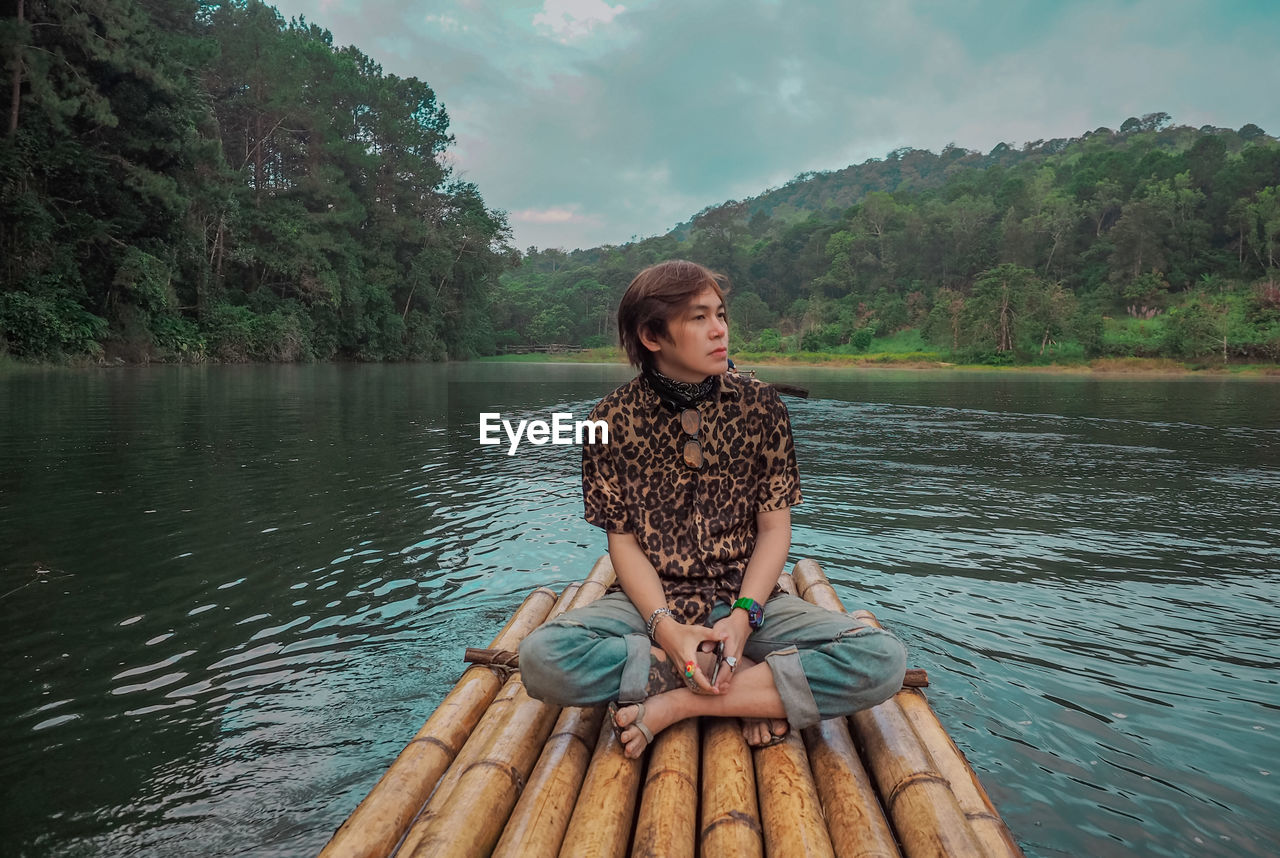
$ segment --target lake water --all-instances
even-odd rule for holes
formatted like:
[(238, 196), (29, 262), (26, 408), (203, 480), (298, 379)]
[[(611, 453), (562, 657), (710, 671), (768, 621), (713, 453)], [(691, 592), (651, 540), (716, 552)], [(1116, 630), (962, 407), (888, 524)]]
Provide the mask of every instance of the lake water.
[[(563, 410), (583, 418), (592, 403), (630, 375), (622, 366), (459, 364), (11, 370), (0, 376), (0, 603), (5, 687), (0, 699), (0, 823), (6, 855), (305, 855), (317, 852), (460, 676), (463, 646), (486, 645), (530, 589), (581, 580), (606, 543), (582, 518), (576, 447), (524, 447), (516, 456), (476, 443), (480, 411), (532, 418)], [(1280, 839), (1280, 384), (1276, 380), (1162, 379), (775, 368), (761, 374), (810, 388), (810, 400), (789, 399), (806, 502), (795, 509), (792, 557), (819, 561), (849, 608), (869, 607), (910, 646), (910, 664), (929, 669), (931, 704), (975, 768), (1027, 855), (1274, 856)]]

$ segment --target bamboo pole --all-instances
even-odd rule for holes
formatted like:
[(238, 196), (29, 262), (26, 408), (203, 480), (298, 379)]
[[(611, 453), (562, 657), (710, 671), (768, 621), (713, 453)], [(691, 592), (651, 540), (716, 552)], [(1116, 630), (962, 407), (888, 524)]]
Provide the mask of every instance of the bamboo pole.
[[(879, 803), (870, 779), (853, 743), (846, 718), (832, 718), (802, 732), (835, 854), (840, 858), (900, 858), (900, 853), (892, 830)], [(797, 574), (806, 585), (811, 586), (816, 577), (809, 561), (801, 561), (797, 566)], [(834, 610), (844, 610), (837, 597), (822, 606)]]
[(755, 771), (752, 756), (736, 719), (722, 718), (703, 719), (702, 808), (699, 836), (701, 855), (711, 858), (718, 856), (733, 856), (737, 858), (763, 858), (763, 846), (755, 783)]
[(426, 812), (414, 823), (396, 855), (420, 858), (476, 856), (487, 855), (500, 835), (510, 809), (514, 804), (560, 709), (528, 697), (519, 681), (513, 677), (485, 714), (490, 728), (482, 736), (479, 726), (474, 737), (483, 741), (467, 762), (460, 757), (451, 770), (460, 770), (443, 802), (429, 804)]
[[(489, 751), (493, 738), (502, 731), (510, 715), (510, 710), (517, 704), (516, 696), (523, 688), (516, 673), (508, 670), (502, 673), (506, 680), (498, 694), (486, 709), (463, 746), (410, 826), (405, 838), (397, 848), (397, 854), (410, 855), (421, 835), (421, 824), (425, 816), (432, 813), (446, 802), (463, 774)], [(578, 591), (580, 584), (575, 584), (563, 592), (548, 614), (549, 619), (562, 613)]]
[(892, 819), (904, 853), (909, 858), (981, 858), (983, 853), (969, 824), (946, 780), (937, 770), (935, 764), (896, 702), (892, 700), (851, 716), (854, 732), (863, 744), (864, 752), (880, 793)]
[[(422, 858), (478, 856), (488, 855), (495, 845), (561, 709), (530, 698), (517, 672), (510, 677), (498, 698), (493, 702), (420, 816), (410, 829), (397, 854)], [(581, 607), (601, 596), (614, 573), (606, 558), (596, 563), (588, 580), (601, 585), (569, 587), (548, 616), (550, 620), (571, 607)]]
[(900, 858), (900, 853), (891, 828), (881, 808), (873, 787), (852, 740), (846, 718), (831, 718), (802, 732), (835, 854), (839, 858)]
[(904, 690), (895, 698), (937, 765), (939, 770), (948, 780), (961, 808), (988, 858), (1023, 858), (1023, 853), (979, 781), (976, 774), (954, 741), (945, 730), (922, 693), (917, 690)]
[(822, 812), (821, 804), (802, 740), (793, 730), (781, 744), (759, 749), (754, 752), (762, 824), (766, 854), (771, 858), (834, 858), (833, 846)]
[[(962, 810), (968, 819), (985, 853), (992, 858), (1022, 858), (1023, 853), (986, 792), (968, 761), (943, 726), (929, 705), (923, 693), (904, 689), (895, 698), (943, 775), (947, 778)], [(854, 611), (855, 617), (877, 627), (882, 627), (877, 618), (868, 610)]]
[[(552, 855), (559, 851), (589, 763), (594, 738), (598, 733), (605, 708), (603, 704), (589, 707), (571, 707), (563, 709), (552, 731), (493, 852), (494, 858), (525, 858), (532, 855)], [(615, 578), (607, 555), (600, 558), (583, 584), (579, 598), (592, 601), (602, 595)]]
[[(473, 666), (466, 670), (450, 692), (369, 793), (337, 831), (320, 854), (321, 858), (382, 858), (390, 853), (443, 774), (502, 685), (499, 673), (487, 667)], [(495, 648), (514, 649), (525, 636), (544, 620), (556, 600), (554, 592), (542, 586), (531, 593), (490, 645)]]
[(656, 737), (649, 759), (631, 851), (632, 858), (694, 858), (696, 849), (699, 749), (699, 718), (689, 718), (670, 726)]
[(493, 853), (493, 858), (522, 858), (557, 854), (563, 839), (589, 763), (594, 737), (598, 734), (605, 705), (591, 707), (570, 707), (563, 710)]
[[(845, 718), (823, 720), (817, 726), (801, 731), (832, 847), (837, 858), (901, 858), (892, 830), (879, 804), (870, 780), (853, 744)], [(779, 581), (786, 592), (799, 596), (794, 575), (784, 573)]]
[[(853, 715), (849, 719), (894, 828), (903, 853), (909, 858), (983, 858), (983, 851), (947, 780), (939, 773), (933, 760), (895, 698)], [(832, 610), (843, 610), (843, 606), (818, 564), (807, 559), (796, 563), (793, 573), (798, 589), (807, 600)]]
[(559, 852), (560, 858), (621, 858), (625, 855), (634, 815), (642, 765), (642, 759), (628, 759), (623, 752), (623, 746), (614, 731), (614, 727), (606, 715), (601, 726), (596, 746)]

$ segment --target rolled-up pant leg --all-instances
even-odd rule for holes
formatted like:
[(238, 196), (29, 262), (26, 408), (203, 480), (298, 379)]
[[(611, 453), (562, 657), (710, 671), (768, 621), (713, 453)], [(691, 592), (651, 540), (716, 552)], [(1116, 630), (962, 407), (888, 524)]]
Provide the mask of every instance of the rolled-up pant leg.
[[(905, 673), (906, 649), (890, 632), (867, 625), (847, 614), (827, 610), (783, 592), (768, 600), (764, 626), (751, 634), (743, 653), (752, 660), (769, 664), (790, 724), (799, 730), (823, 719), (846, 715), (881, 703), (899, 690)], [(719, 606), (712, 619), (723, 615)]]
[(624, 593), (615, 591), (584, 607), (569, 611), (535, 629), (519, 646), (520, 670), (526, 690), (535, 699), (561, 706), (580, 706), (616, 700), (626, 704), (644, 700), (651, 662), (651, 647), (644, 620)]

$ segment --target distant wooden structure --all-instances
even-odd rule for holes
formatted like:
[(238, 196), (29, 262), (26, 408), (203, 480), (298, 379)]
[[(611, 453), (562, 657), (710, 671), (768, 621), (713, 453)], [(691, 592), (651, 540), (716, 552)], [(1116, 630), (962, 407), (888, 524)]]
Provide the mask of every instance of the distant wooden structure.
[[(785, 858), (1021, 858), (1022, 853), (961, 752), (948, 736), (918, 688), (905, 688), (886, 703), (847, 718), (829, 719), (770, 748), (749, 749), (735, 719), (691, 719), (664, 730), (639, 760), (627, 760), (601, 706), (559, 709), (527, 696), (517, 669), (475, 664), (470, 667), (320, 854), (322, 858), (460, 858), (466, 856), (596, 858), (630, 856)], [(613, 580), (612, 566), (603, 556), (585, 580), (557, 595), (545, 587), (531, 593), (489, 647), (512, 652), (530, 631), (551, 616), (599, 598)], [(817, 563), (801, 560), (783, 584), (817, 605), (844, 610)], [(854, 615), (875, 624), (872, 614), (858, 610)]]
[(566, 344), (548, 344), (546, 345), (507, 345), (500, 347), (500, 353), (505, 354), (572, 354), (586, 351), (586, 347)]

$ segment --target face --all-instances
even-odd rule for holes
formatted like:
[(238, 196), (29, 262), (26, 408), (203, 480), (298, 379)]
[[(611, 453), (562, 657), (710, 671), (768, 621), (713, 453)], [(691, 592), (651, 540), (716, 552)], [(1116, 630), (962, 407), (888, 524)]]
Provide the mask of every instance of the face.
[(652, 338), (646, 335), (641, 338), (644, 345), (653, 352), (658, 371), (675, 380), (697, 383), (710, 376), (724, 373), (728, 370), (727, 356), (728, 318), (723, 302), (712, 286), (708, 286), (668, 321), (668, 337)]

